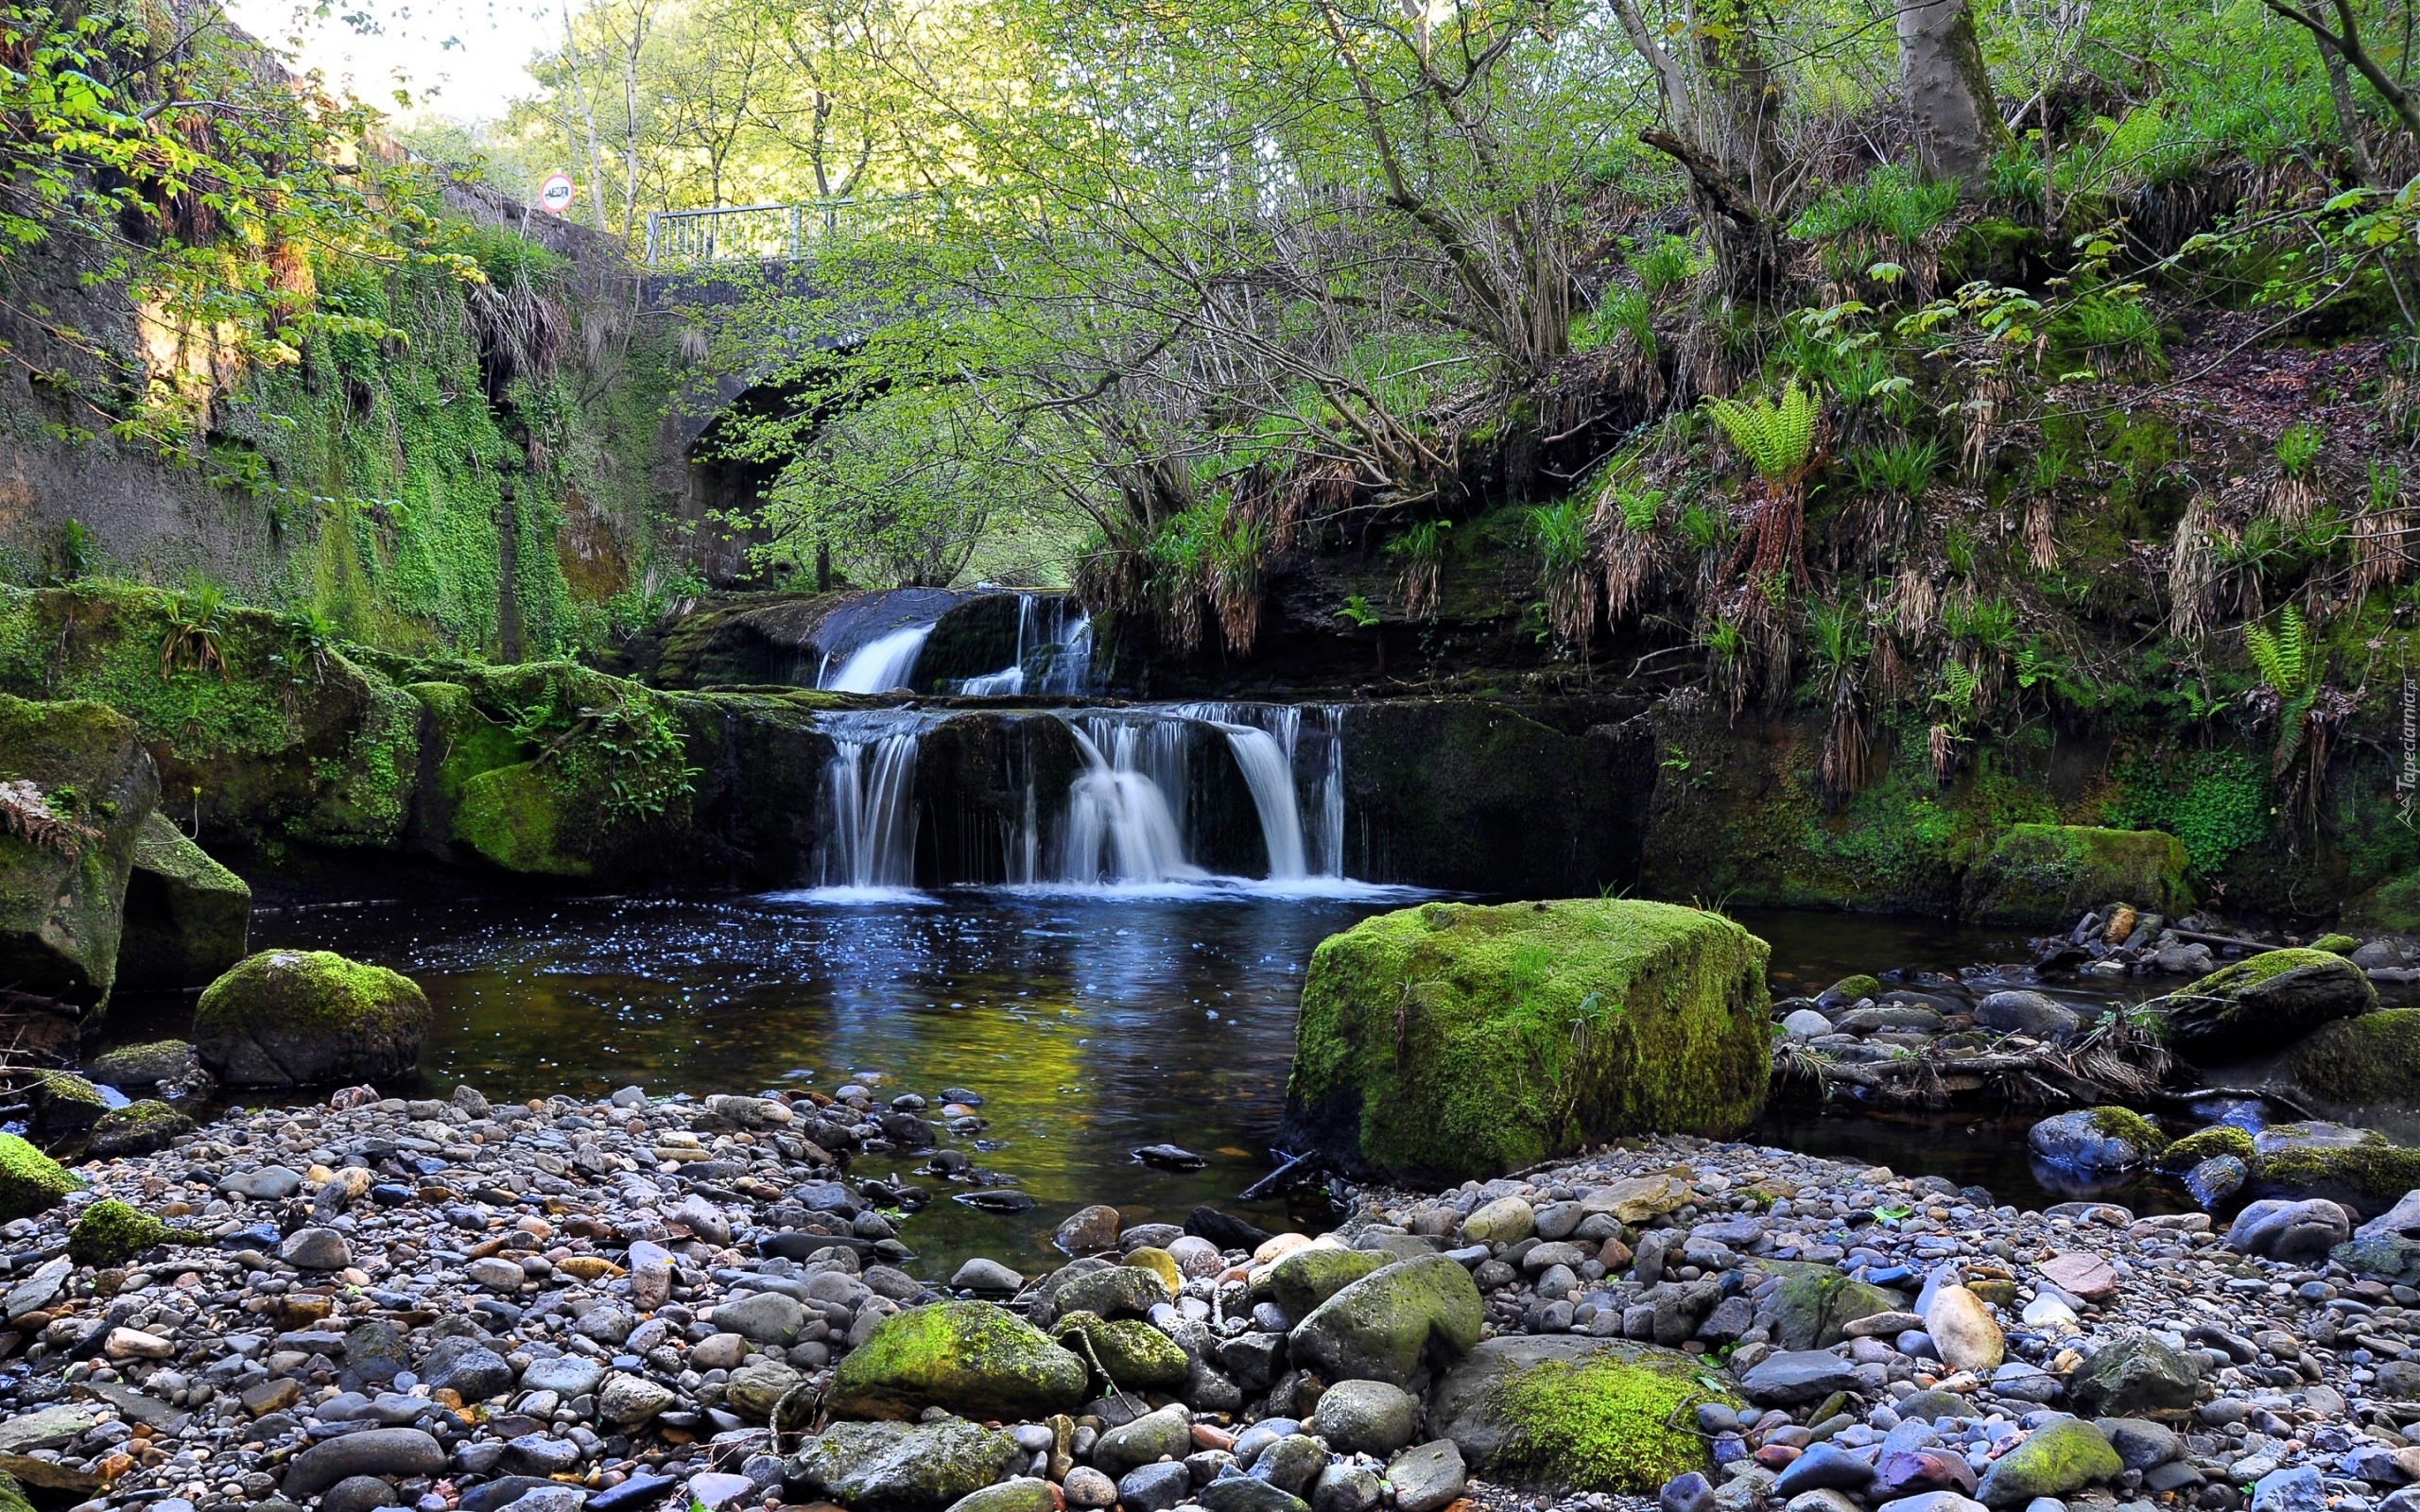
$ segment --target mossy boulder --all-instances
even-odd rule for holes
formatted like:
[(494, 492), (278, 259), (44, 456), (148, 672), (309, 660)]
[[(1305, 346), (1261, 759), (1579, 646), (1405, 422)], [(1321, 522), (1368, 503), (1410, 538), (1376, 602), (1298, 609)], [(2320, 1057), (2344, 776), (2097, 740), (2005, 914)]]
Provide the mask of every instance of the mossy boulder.
[(1269, 1284), (1271, 1297), (1288, 1315), (1300, 1319), (1341, 1289), (1389, 1263), (1393, 1257), (1379, 1251), (1348, 1249), (1321, 1245), (1303, 1247), (1281, 1258), (1270, 1268)]
[(411, 980), (384, 968), (354, 962), (332, 952), (272, 951), (252, 955), (205, 988), (196, 1009), (194, 1031), (200, 1058), (215, 1074), (236, 1086), (288, 1086), (380, 1079), (404, 1074), (416, 1065), (432, 1015), (426, 998)]
[(124, 928), (117, 962), (117, 985), (131, 988), (173, 989), (203, 985), (216, 978), (247, 954), (251, 899), (250, 885), (216, 861), (159, 812), (151, 814), (138, 835), (126, 900)]
[(2091, 907), (2118, 901), (2175, 918), (2194, 906), (2188, 858), (2182, 840), (2159, 831), (2127, 831), (2054, 824), (2017, 824), (2001, 833), (1988, 852), (1967, 871), (1960, 910), (1968, 919), (1986, 923), (2043, 927), (2067, 923)]
[(25, 993), (62, 1000), (89, 1012), (103, 1005), (114, 982), (128, 884), (140, 833), (159, 799), (159, 776), (133, 722), (97, 702), (40, 703), (0, 694), (0, 984)]
[(454, 837), (483, 859), (509, 871), (561, 877), (585, 877), (595, 869), (592, 862), (567, 849), (562, 804), (554, 786), (535, 764), (524, 763), (480, 773), (464, 782), (462, 801), (455, 816)]
[(110, 1101), (89, 1079), (61, 1070), (35, 1073), (28, 1087), (36, 1128), (46, 1137), (87, 1130), (110, 1110)]
[(104, 1199), (86, 1207), (70, 1231), (68, 1253), (77, 1264), (100, 1268), (120, 1266), (145, 1251), (167, 1242), (174, 1231), (163, 1221), (115, 1199)]
[(182, 1079), (199, 1068), (199, 1062), (193, 1046), (185, 1040), (166, 1040), (119, 1047), (91, 1057), (83, 1069), (92, 1080), (130, 1093), (149, 1090), (162, 1083)]
[(1738, 1405), (1703, 1361), (1681, 1352), (1616, 1340), (1545, 1335), (1495, 1337), (1477, 1346), (1439, 1382), (1429, 1410), (1430, 1431), (1452, 1440), (1472, 1469), (1489, 1479), (1521, 1488), (1650, 1495), (1678, 1473), (1711, 1469), (1706, 1442), (1695, 1430), (1690, 1409), (1705, 1401)]
[(2169, 1138), (2142, 1115), (2125, 1108), (2112, 1106), (2075, 1110), (2040, 1120), (2029, 1128), (2028, 1143), (2034, 1156), (2053, 1166), (2078, 1172), (2129, 1170), (2150, 1163), (2169, 1145)]
[(853, 1416), (910, 1419), (931, 1405), (977, 1418), (1013, 1419), (1069, 1410), (1083, 1400), (1089, 1373), (1085, 1362), (1013, 1314), (986, 1302), (945, 1302), (905, 1310), (885, 1320), (865, 1342), (843, 1358), (831, 1389), (834, 1410)]
[[(201, 833), (251, 843), (288, 840), (333, 847), (386, 847), (402, 834), (411, 777), (417, 766), (420, 714), (414, 699), (386, 679), (322, 643), (304, 622), (258, 610), (224, 607), (206, 612), (191, 596), (130, 584), (87, 582), (61, 589), (0, 593), (0, 689), (25, 696), (70, 696), (103, 702), (133, 721), (157, 767), (165, 805), (179, 821), (199, 822)], [(163, 678), (163, 652), (173, 641), (185, 648)]]
[(1772, 1261), (1758, 1263), (1769, 1271), (1779, 1273), (1773, 1290), (1761, 1306), (1768, 1316), (1774, 1347), (1785, 1351), (1826, 1349), (1843, 1340), (1847, 1325), (1861, 1318), (1906, 1310), (1907, 1298), (1900, 1294), (1855, 1280), (1829, 1265)]
[(1762, 1110), (1770, 1066), (1767, 944), (1722, 916), (1675, 905), (1623, 900), (1577, 900), (1487, 906), (1440, 902), (1374, 917), (1318, 946), (1306, 974), (1285, 1125), (1295, 1148), (1318, 1147), (1344, 1170), (1444, 1180), (1492, 1176), (1628, 1132), (1737, 1133)]
[(2205, 1064), (2281, 1050), (2332, 1022), (2358, 1017), (2377, 1008), (2377, 991), (2364, 972), (2342, 956), (2306, 948), (2264, 952), (2221, 969), (2161, 1001), (2160, 1009), (2169, 1045), (2186, 1057)]
[(2185, 1172), (2205, 1160), (2223, 1156), (2232, 1157), (2249, 1163), (2256, 1157), (2252, 1134), (2233, 1125), (2220, 1125), (2204, 1128), (2172, 1141), (2159, 1153), (2155, 1164), (2158, 1170), (2173, 1174)]
[(1480, 1340), (1485, 1306), (1467, 1269), (1440, 1254), (1390, 1263), (1340, 1290), (1296, 1324), (1289, 1336), (1290, 1356), (1296, 1366), (1312, 1370), (1325, 1380), (1375, 1380), (1405, 1387), (1425, 1371), (1452, 1364)]
[[(2257, 1142), (2261, 1154), (2253, 1168), (2250, 1189), (2256, 1197), (2328, 1198), (2362, 1216), (2379, 1213), (2393, 1208), (2405, 1194), (2420, 1187), (2420, 1148), (2394, 1145), (2376, 1130), (2359, 1130), (2323, 1125), (2282, 1125), (2264, 1130)], [(2306, 1130), (2323, 1131), (2309, 1138), (2299, 1135)]]
[(2286, 1075), (2301, 1100), (2333, 1114), (2385, 1104), (2408, 1104), (2420, 1082), (2420, 1007), (2384, 1009), (2325, 1024), (2291, 1049), (2285, 1065)]
[(2021, 1506), (2039, 1497), (2062, 1498), (2091, 1485), (2118, 1478), (2126, 1469), (2114, 1446), (2094, 1423), (2067, 1417), (2045, 1424), (1991, 1465), (1979, 1486), (1978, 1499), (1992, 1508)]
[(12, 1134), (0, 1134), (0, 1223), (43, 1212), (62, 1200), (69, 1193), (82, 1189), (86, 1183), (22, 1138)]
[(103, 1114), (91, 1129), (85, 1148), (95, 1158), (112, 1159), (156, 1152), (196, 1128), (193, 1119), (170, 1105), (157, 1100), (141, 1100)]
[(2126, 1418), (2182, 1411), (2194, 1405), (2200, 1391), (2200, 1367), (2195, 1357), (2147, 1332), (2128, 1335), (2098, 1350), (2067, 1378), (2067, 1404), (2085, 1418)]
[(1111, 1390), (1164, 1388), (1183, 1383), (1190, 1375), (1191, 1364), (1184, 1352), (1170, 1337), (1142, 1319), (1127, 1318), (1109, 1320), (1091, 1313), (1076, 1312), (1064, 1314), (1052, 1326), (1051, 1339), (1091, 1365), (1101, 1387)]

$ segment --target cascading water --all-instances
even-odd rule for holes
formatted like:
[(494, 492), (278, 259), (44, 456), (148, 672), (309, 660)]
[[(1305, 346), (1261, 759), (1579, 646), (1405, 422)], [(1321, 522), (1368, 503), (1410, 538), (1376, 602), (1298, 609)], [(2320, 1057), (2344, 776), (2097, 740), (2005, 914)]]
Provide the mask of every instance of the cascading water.
[[(1147, 767), (1166, 768), (1171, 749), (1182, 771), (1182, 746), (1166, 738), (1170, 726), (1117, 721), (1100, 730), (1112, 747), (1107, 754), (1080, 723), (1068, 722), (1085, 766), (1071, 786), (1062, 861), (1062, 880), (1069, 885), (1143, 885), (1208, 880), (1209, 872), (1190, 863), (1184, 840), (1164, 786)], [(1182, 793), (1182, 779), (1169, 786)]]
[(1016, 654), (1011, 665), (999, 671), (964, 679), (956, 687), (959, 694), (971, 696), (1019, 696), (1028, 693), (1074, 696), (1089, 691), (1091, 665), (1091, 625), (1089, 615), (1063, 594), (1020, 593)]
[(905, 713), (830, 715), (822, 726), (834, 740), (835, 751), (826, 769), (834, 828), (818, 859), (819, 886), (876, 894), (913, 888), (917, 831), (914, 786), (919, 744), (930, 722), (926, 716)]
[(854, 650), (833, 670), (828, 657), (819, 673), (818, 688), (855, 694), (879, 694), (909, 686), (920, 653), (935, 627), (935, 622), (924, 622), (896, 628)]

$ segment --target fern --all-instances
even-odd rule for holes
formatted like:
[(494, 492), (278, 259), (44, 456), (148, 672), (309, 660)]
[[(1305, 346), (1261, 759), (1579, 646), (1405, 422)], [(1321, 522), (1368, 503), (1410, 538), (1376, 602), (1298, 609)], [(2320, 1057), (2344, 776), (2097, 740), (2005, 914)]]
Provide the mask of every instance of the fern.
[(2296, 607), (2289, 605), (2281, 612), (2279, 629), (2273, 633), (2257, 623), (2245, 625), (2246, 647), (2263, 681), (2283, 704), (2290, 706), (2298, 697), (2307, 702), (2318, 680), (2313, 648), (2306, 621)]
[(1871, 494), (1894, 494), (1912, 500), (1921, 497), (1942, 460), (1939, 441), (1905, 439), (1860, 448), (1850, 456), (1852, 470), (1861, 490)]
[(2290, 426), (2282, 433), (2275, 448), (2275, 454), (2285, 475), (2299, 478), (2308, 475), (2324, 446), (2325, 433), (2318, 425), (2305, 421)]
[(1786, 385), (1778, 400), (1761, 395), (1748, 401), (1708, 398), (1703, 406), (1758, 475), (1770, 484), (1786, 486), (1798, 480), (1813, 453), (1815, 430), (1820, 414), (1820, 402), (1811, 390), (1802, 388), (1794, 379)]
[(1614, 492), (1614, 500), (1626, 530), (1634, 536), (1644, 538), (1654, 535), (1664, 497), (1660, 490), (1616, 489)]

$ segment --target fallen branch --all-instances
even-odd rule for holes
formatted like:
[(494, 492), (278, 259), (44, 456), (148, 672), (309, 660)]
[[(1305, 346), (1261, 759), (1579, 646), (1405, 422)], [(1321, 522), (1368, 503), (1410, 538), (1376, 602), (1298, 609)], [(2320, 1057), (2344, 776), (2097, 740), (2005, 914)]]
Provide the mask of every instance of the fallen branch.
[(1242, 1192), (1236, 1200), (1242, 1202), (1253, 1201), (1290, 1186), (1308, 1171), (1318, 1169), (1325, 1163), (1320, 1151), (1314, 1150), (1288, 1158), (1278, 1151), (1284, 1161), (1278, 1168)]

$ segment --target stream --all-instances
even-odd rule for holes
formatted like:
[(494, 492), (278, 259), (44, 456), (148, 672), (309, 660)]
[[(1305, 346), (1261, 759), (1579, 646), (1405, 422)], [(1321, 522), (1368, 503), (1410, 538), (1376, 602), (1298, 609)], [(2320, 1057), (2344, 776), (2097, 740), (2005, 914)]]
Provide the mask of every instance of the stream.
[[(420, 1079), (436, 1094), (465, 1081), (493, 1096), (599, 1095), (627, 1085), (696, 1093), (865, 1083), (883, 1095), (962, 1089), (983, 1096), (981, 1145), (949, 1141), (1036, 1199), (1030, 1211), (1008, 1216), (940, 1199), (911, 1221), (907, 1237), (931, 1260), (1040, 1250), (1057, 1219), (1090, 1201), (1115, 1204), (1129, 1222), (1181, 1221), (1195, 1204), (1215, 1203), (1272, 1229), (1292, 1221), (1282, 1199), (1240, 1206), (1234, 1197), (1262, 1174), (1283, 1103), (1303, 969), (1319, 939), (1417, 894), (1338, 884), (1335, 896), (1230, 883), (1146, 888), (962, 888), (929, 896), (815, 891), (746, 897), (415, 902), (265, 913), (255, 923), (255, 948), (324, 948), (403, 971), (423, 984), (437, 1012)], [(1811, 1154), (1863, 1160), (1990, 1188), (2001, 1200), (2035, 1208), (2085, 1193), (2048, 1181), (2028, 1160), (2024, 1117), (1889, 1116), (1793, 1107), (1775, 1109), (1753, 1137)], [(1902, 969), (1947, 971), (2022, 957), (2021, 938), (1924, 920), (1743, 909), (1737, 917), (1772, 944), (1774, 994), (1813, 993), (1850, 971)], [(118, 1043), (187, 1033), (190, 1000), (127, 996), (111, 1015), (107, 1038)], [(2181, 1211), (2184, 1197), (2143, 1182), (2097, 1190), (2148, 1211)], [(1139, 1163), (1132, 1150), (1171, 1143), (1206, 1160), (1186, 1173)], [(861, 1158), (860, 1174), (907, 1176), (922, 1156)]]

